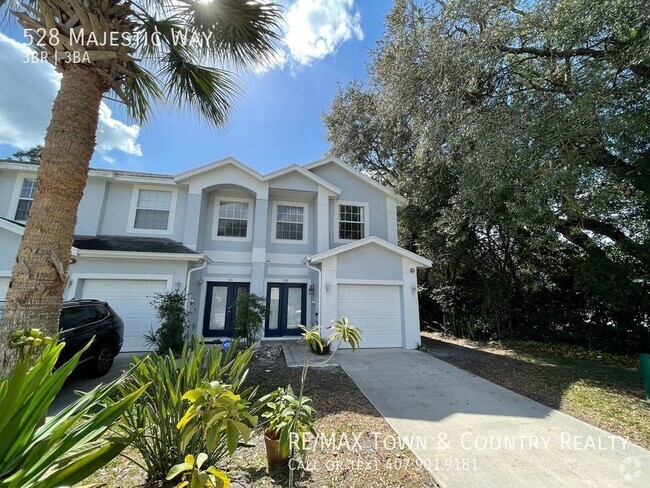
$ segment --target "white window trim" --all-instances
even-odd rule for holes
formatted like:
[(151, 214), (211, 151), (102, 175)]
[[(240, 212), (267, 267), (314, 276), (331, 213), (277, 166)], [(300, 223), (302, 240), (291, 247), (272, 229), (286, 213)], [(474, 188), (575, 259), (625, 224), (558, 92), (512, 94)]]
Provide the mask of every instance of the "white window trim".
[[(304, 202), (274, 201), (272, 207), (272, 227), (271, 242), (274, 243), (291, 244), (304, 245), (308, 243), (309, 221), (309, 204)], [(277, 208), (281, 205), (285, 206), (302, 207), (303, 209), (303, 236), (302, 240), (284, 239), (277, 239)]]
[(340, 205), (348, 205), (364, 207), (364, 234), (362, 239), (369, 236), (369, 202), (347, 201), (336, 201), (334, 208), (334, 215), (332, 229), (333, 227), (334, 237), (333, 241), (336, 243), (347, 243), (356, 242), (361, 239), (341, 239), (339, 236), (339, 225)]
[[(127, 232), (137, 234), (168, 235), (173, 234), (175, 218), (178, 190), (167, 186), (134, 185), (133, 189), (127, 225)], [(138, 200), (140, 190), (148, 190), (168, 192), (172, 193), (169, 212), (168, 226), (166, 230), (150, 229), (140, 229), (134, 227)]]
[(37, 177), (36, 173), (19, 173), (16, 177), (14, 188), (7, 215), (7, 219), (11, 220), (16, 222), (25, 223), (25, 221), (16, 221), (15, 216), (17, 209), (24, 180), (27, 179), (32, 179), (36, 181)]
[[(248, 242), (252, 241), (253, 227), (254, 223), (253, 218), (253, 213), (254, 201), (253, 199), (237, 197), (230, 197), (223, 195), (225, 196), (218, 196), (215, 201), (212, 230), (212, 240), (219, 241), (231, 241)], [(218, 236), (219, 211), (221, 202), (248, 202), (247, 231), (246, 237)]]

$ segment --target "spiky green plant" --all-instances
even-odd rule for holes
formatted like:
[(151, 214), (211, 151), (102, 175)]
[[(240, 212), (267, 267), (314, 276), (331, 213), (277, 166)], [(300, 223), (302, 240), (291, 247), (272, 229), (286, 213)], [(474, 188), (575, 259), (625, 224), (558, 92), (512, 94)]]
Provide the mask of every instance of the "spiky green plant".
[[(74, 355), (71, 359), (55, 371), (53, 369), (65, 344), (45, 336), (34, 328), (25, 334), (15, 334), (13, 344), (22, 350), (21, 358), (8, 378), (0, 382), (0, 488), (42, 488), (70, 486), (83, 480), (115, 457), (142, 432), (136, 428), (126, 435), (120, 426), (122, 416), (138, 399), (147, 387), (145, 383), (114, 402), (108, 402), (108, 398), (117, 391), (117, 385), (129, 375), (130, 370), (112, 383), (98, 386), (52, 417), (45, 419), (46, 413), (68, 377), (77, 365), (83, 350)], [(35, 358), (31, 355), (42, 345), (42, 350)]]

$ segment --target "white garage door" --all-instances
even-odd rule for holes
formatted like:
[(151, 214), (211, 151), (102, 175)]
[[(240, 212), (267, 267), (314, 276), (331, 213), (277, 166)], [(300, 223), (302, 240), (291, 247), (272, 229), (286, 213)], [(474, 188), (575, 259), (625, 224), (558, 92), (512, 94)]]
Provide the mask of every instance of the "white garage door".
[(362, 332), (361, 348), (402, 347), (402, 339), (400, 286), (370, 285), (338, 285), (338, 317), (348, 317), (351, 324), (360, 328)]
[(124, 344), (122, 350), (127, 352), (148, 350), (144, 340), (144, 335), (150, 332), (152, 327), (157, 328), (156, 312), (150, 303), (154, 293), (167, 291), (167, 281), (157, 280), (136, 280), (86, 279), (83, 284), (82, 299), (97, 299), (105, 301), (114, 309), (124, 322)]
[(5, 300), (5, 296), (7, 292), (10, 278), (8, 277), (0, 277), (0, 301), (4, 301)]

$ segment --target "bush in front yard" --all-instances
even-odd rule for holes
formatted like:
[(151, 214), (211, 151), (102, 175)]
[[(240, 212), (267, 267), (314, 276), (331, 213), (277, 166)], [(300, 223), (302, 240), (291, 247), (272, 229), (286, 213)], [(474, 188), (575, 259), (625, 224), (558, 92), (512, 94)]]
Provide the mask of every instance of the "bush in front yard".
[(169, 292), (155, 294), (150, 304), (156, 309), (158, 319), (160, 320), (159, 328), (153, 329), (145, 337), (146, 342), (155, 348), (159, 353), (163, 354), (170, 350), (175, 354), (179, 354), (183, 350), (187, 316), (185, 309), (186, 293), (177, 290)]
[(253, 354), (252, 348), (241, 350), (236, 340), (227, 351), (217, 347), (209, 347), (199, 338), (192, 338), (191, 342), (184, 346), (179, 360), (169, 353), (162, 355), (154, 353), (147, 357), (134, 372), (130, 380), (120, 387), (124, 395), (149, 383), (148, 389), (127, 413), (126, 420), (130, 429), (135, 430), (145, 428), (145, 433), (134, 441), (133, 445), (140, 453), (150, 481), (161, 481), (165, 479), (173, 466), (183, 463), (187, 453), (196, 456), (201, 453), (207, 453), (206, 465), (215, 465), (229, 452), (225, 440), (217, 443), (207, 442), (204, 431), (200, 428), (191, 432), (178, 430), (179, 425), (191, 404), (182, 398), (185, 394), (216, 381), (228, 386), (230, 390), (245, 399), (249, 400), (255, 391), (251, 388), (243, 388), (247, 365)]
[(266, 299), (253, 293), (243, 293), (237, 297), (236, 303), (235, 330), (236, 336), (246, 340), (247, 346), (251, 346), (255, 341), (261, 332), (266, 314)]

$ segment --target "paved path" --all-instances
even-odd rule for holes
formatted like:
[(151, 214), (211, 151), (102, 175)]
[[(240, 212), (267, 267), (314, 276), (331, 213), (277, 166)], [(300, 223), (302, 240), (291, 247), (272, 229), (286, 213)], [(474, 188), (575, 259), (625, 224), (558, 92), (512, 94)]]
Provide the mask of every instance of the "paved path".
[(472, 487), (514, 487), (537, 488), (574, 487), (650, 487), (650, 452), (625, 440), (492, 383), (423, 353), (399, 349), (386, 350), (338, 351), (337, 358), (345, 371), (404, 441), (409, 443), (418, 458), (443, 488)]
[(76, 371), (66, 382), (50, 407), (48, 412), (48, 416), (53, 416), (72, 403), (78, 398), (77, 391), (86, 392), (91, 390), (101, 383), (106, 384), (119, 377), (123, 371), (127, 370), (131, 362), (134, 353), (120, 353), (115, 358), (113, 365), (109, 371), (105, 376), (98, 378), (89, 378), (83, 375), (83, 365), (79, 366), (80, 371)]

